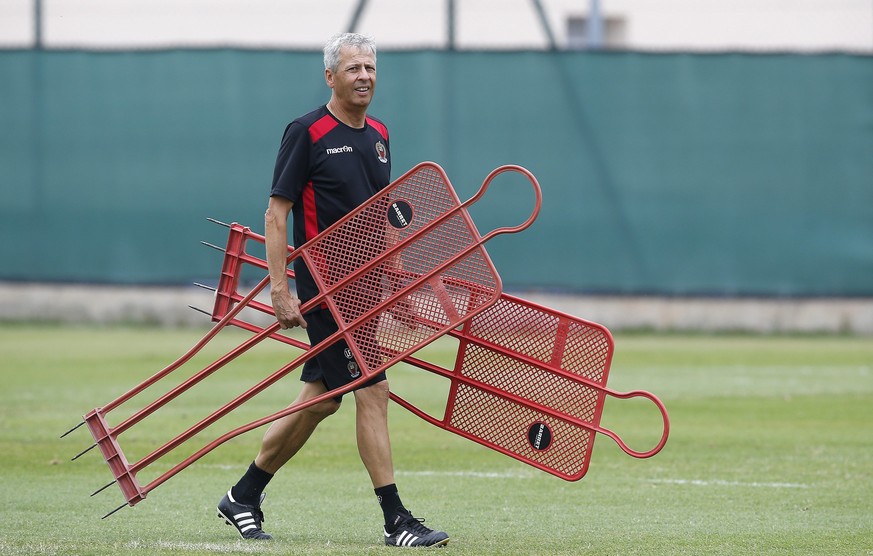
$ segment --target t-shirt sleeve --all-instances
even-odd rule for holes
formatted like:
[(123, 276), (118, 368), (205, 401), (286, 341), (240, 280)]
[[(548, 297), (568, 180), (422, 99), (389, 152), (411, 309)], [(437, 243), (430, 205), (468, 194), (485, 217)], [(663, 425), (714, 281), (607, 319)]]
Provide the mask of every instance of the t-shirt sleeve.
[(305, 185), (309, 178), (309, 158), (311, 143), (309, 133), (303, 125), (297, 122), (293, 122), (286, 127), (278, 153), (274, 170), (273, 181), (270, 195), (283, 197), (290, 200), (296, 204)]

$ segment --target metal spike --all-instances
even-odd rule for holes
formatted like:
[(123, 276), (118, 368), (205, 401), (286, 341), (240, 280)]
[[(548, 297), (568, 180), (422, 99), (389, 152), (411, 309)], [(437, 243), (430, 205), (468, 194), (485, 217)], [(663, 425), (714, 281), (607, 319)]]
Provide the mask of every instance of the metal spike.
[(232, 227), (228, 224), (220, 221), (209, 217), (207, 217), (207, 220), (213, 223), (229, 228)]
[(207, 242), (205, 241), (201, 241), (200, 243), (206, 246), (217, 250), (223, 252), (227, 251), (223, 248)]
[(95, 444), (93, 444), (93, 445), (81, 452), (71, 459), (71, 461), (74, 461), (83, 455), (97, 446), (96, 442)]
[(117, 508), (111, 511), (102, 517), (101, 519), (105, 519), (128, 505), (126, 502), (125, 504), (123, 504)]
[(83, 421), (78, 424), (60, 436), (60, 438), (64, 438), (65, 437), (77, 429), (85, 424), (85, 421)]
[(210, 291), (215, 292), (217, 291), (217, 288), (203, 284), (194, 281), (193, 285)]
[(117, 482), (118, 481), (114, 480), (113, 481), (102, 487), (94, 492), (90, 495), (92, 497), (96, 495), (104, 490)]
[(194, 310), (204, 314), (210, 317), (213, 317), (212, 313), (194, 306), (190, 305), (188, 305), (188, 307)]

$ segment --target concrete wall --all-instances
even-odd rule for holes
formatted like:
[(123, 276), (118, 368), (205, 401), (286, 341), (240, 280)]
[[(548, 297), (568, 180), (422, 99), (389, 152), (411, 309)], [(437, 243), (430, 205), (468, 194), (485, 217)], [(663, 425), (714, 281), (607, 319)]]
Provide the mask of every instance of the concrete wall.
[[(613, 331), (632, 329), (691, 332), (811, 333), (842, 333), (873, 335), (873, 299), (746, 299), (580, 296), (557, 295), (532, 292), (511, 292), (517, 296), (581, 318), (602, 324)], [(154, 324), (170, 326), (209, 326), (209, 317), (192, 309), (189, 305), (211, 312), (213, 298), (211, 292), (193, 286), (173, 288), (0, 283), (0, 322), (46, 322), (72, 324)], [(257, 299), (269, 304), (269, 295)], [(262, 316), (260, 324), (269, 323), (268, 317)]]

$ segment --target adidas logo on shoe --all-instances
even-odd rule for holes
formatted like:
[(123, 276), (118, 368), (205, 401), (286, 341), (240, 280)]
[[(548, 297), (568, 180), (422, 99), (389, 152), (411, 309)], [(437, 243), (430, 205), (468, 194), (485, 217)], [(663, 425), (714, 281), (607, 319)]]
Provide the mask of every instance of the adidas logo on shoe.
[(385, 544), (390, 546), (409, 547), (419, 547), (442, 546), (446, 545), (449, 541), (449, 537), (445, 532), (439, 531), (435, 531), (423, 525), (424, 519), (415, 518), (410, 514), (400, 513), (396, 518), (393, 525), (393, 532), (389, 533), (387, 526), (384, 532), (385, 540)]
[(265, 497), (265, 493), (262, 493), (257, 506), (244, 505), (237, 502), (233, 497), (231, 490), (230, 489), (218, 504), (218, 517), (224, 519), (225, 523), (234, 527), (243, 539), (269, 540), (273, 537), (266, 533), (261, 529), (261, 525), (264, 520), (263, 512), (261, 511), (260, 506)]

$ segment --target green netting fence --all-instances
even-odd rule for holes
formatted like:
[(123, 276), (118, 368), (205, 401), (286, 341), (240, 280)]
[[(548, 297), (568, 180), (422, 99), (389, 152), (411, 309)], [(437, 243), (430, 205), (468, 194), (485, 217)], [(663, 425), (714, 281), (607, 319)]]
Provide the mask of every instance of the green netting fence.
[[(389, 123), (395, 177), (421, 160), (433, 160), (445, 168), (462, 198), (471, 196), (491, 168), (508, 163), (524, 165), (538, 176), (544, 195), (541, 217), (523, 234), (498, 237), (487, 246), (508, 289), (543, 288), (579, 292), (664, 295), (873, 296), (873, 57), (856, 55), (408, 51), (380, 53), (377, 93), (371, 112)], [(286, 123), (328, 99), (320, 53), (218, 49), (124, 52), (0, 50), (0, 280), (142, 284), (178, 284), (217, 278), (220, 258), (198, 244), (201, 239), (220, 243), (224, 235), (204, 218), (241, 222), (261, 231), (276, 151)], [(530, 198), (522, 184), (497, 185), (472, 211), (481, 232), (518, 222), (528, 214)]]

